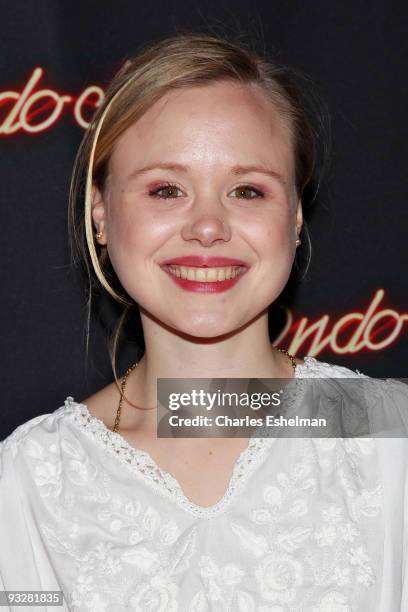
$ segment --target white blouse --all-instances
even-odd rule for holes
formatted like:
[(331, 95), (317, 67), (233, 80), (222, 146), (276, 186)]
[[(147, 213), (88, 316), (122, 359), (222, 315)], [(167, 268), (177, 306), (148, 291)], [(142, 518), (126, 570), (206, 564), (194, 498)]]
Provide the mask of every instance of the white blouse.
[[(142, 612), (394, 612), (408, 609), (408, 438), (252, 438), (236, 462), (229, 485), (221, 501), (208, 508), (190, 502), (173, 476), (159, 468), (147, 452), (137, 449), (90, 414), (86, 406), (69, 397), (55, 412), (35, 417), (18, 427), (0, 445), (0, 590), (62, 590), (64, 599), (62, 608), (35, 607), (26, 609), (107, 612), (135, 611)], [(365, 375), (309, 357), (296, 368), (295, 377), (356, 377)], [(408, 394), (403, 385), (389, 380), (381, 389), (404, 415), (408, 412)], [(8, 608), (20, 612), (26, 607)]]

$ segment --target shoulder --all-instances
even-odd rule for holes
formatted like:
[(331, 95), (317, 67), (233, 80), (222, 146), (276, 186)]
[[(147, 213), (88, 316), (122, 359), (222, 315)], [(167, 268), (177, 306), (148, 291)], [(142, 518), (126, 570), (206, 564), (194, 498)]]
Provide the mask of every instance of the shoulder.
[(120, 399), (120, 393), (114, 381), (108, 385), (93, 394), (82, 401), (81, 404), (85, 405), (91, 415), (104, 422), (108, 427), (113, 426), (116, 409)]
[[(52, 413), (42, 414), (30, 419), (17, 427), (12, 433), (0, 442), (0, 537), (3, 555), (0, 550), (0, 584), (3, 573), (8, 571), (8, 557), (12, 560), (16, 550), (25, 555), (25, 564), (19, 563), (22, 571), (28, 570), (30, 562), (35, 569), (39, 551), (33, 543), (36, 539), (43, 520), (47, 517), (53, 518), (57, 506), (53, 505), (57, 497), (63, 489), (66, 479), (66, 473), (63, 463), (63, 451), (70, 447), (74, 449), (75, 439), (75, 431), (65, 426), (74, 407), (68, 397), (64, 404)], [(11, 563), (9, 575), (10, 585), (15, 579), (15, 564)], [(68, 461), (65, 466), (70, 467), (73, 462)], [(33, 577), (39, 577), (36, 571)]]
[(39, 445), (44, 445), (49, 448), (59, 440), (61, 436), (61, 425), (68, 419), (74, 408), (73, 398), (69, 396), (65, 399), (64, 404), (51, 413), (42, 414), (32, 418), (20, 425), (10, 434), (0, 442), (0, 476), (5, 462), (9, 458), (12, 462), (20, 455), (29, 455), (35, 452), (35, 448), (39, 452)]
[(370, 378), (366, 375), (356, 370), (347, 367), (334, 364), (333, 363), (319, 360), (309, 355), (304, 358), (304, 363), (298, 368), (299, 372), (299, 376), (303, 376), (321, 378), (329, 377), (338, 378), (344, 377), (345, 378)]
[(408, 378), (399, 379), (389, 377), (377, 378), (373, 378), (366, 374), (359, 371), (358, 369), (354, 370), (345, 366), (336, 365), (330, 362), (321, 361), (311, 356), (306, 356), (304, 362), (299, 369), (299, 376), (322, 378), (342, 378), (365, 379), (363, 381), (365, 388), (380, 389), (386, 394), (394, 397), (400, 400), (406, 401), (408, 394)]
[(315, 378), (342, 378), (359, 379), (361, 382), (361, 388), (372, 390), (373, 393), (377, 392), (386, 397), (394, 398), (396, 401), (401, 402), (405, 405), (408, 400), (408, 378), (401, 379), (391, 378), (373, 378), (358, 370), (354, 370), (350, 368), (319, 360), (311, 356), (306, 356), (303, 364), (298, 369), (298, 373), (299, 377)]
[(348, 405), (353, 407), (354, 414), (359, 409), (361, 414), (365, 414), (368, 420), (370, 431), (382, 437), (393, 439), (404, 438), (403, 446), (408, 448), (408, 378), (399, 379), (393, 378), (375, 378), (349, 368), (318, 360), (313, 357), (308, 356), (299, 372), (299, 377), (326, 379), (324, 378), (348, 379), (343, 381), (330, 381), (330, 387), (322, 385), (323, 393), (335, 387), (343, 397), (347, 399)]

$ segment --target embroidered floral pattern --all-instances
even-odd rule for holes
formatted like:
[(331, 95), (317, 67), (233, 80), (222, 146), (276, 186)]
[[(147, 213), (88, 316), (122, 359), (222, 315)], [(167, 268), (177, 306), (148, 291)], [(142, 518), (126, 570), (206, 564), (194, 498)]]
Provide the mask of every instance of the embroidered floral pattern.
[[(375, 555), (371, 556), (365, 547), (362, 525), (370, 517), (379, 517), (381, 509), (381, 485), (375, 481), (373, 487), (361, 489), (361, 473), (356, 480), (357, 452), (375, 461), (374, 445), (365, 439), (362, 445), (355, 441), (345, 445), (343, 440), (336, 440), (334, 445), (322, 445), (316, 440), (303, 439), (295, 446), (298, 456), (286, 471), (277, 472), (275, 481), (263, 485), (263, 506), (255, 507), (247, 520), (235, 519), (231, 521), (230, 527), (243, 551), (252, 556), (254, 565), (254, 575), (262, 598), (278, 606), (283, 610), (305, 610), (305, 605), (316, 605), (316, 610), (347, 609), (352, 604), (347, 596), (338, 597), (335, 591), (319, 601), (317, 596), (325, 589), (339, 588), (355, 583), (367, 589), (376, 582)], [(322, 457), (327, 460), (324, 465), (337, 465), (343, 490), (337, 490), (333, 501), (327, 502), (318, 494), (324, 472), (318, 467)]]
[[(3, 444), (18, 459), (22, 457), (37, 493), (32, 497), (41, 536), (52, 564), (58, 570), (70, 611), (217, 612), (353, 612), (378, 583), (377, 568), (382, 563), (381, 514), (382, 489), (378, 479), (374, 441), (370, 439), (298, 439), (254, 438), (237, 460), (229, 486), (222, 500), (210, 508), (203, 508), (188, 501), (176, 479), (157, 466), (148, 453), (134, 448), (89, 413), (88, 408), (68, 397), (64, 405), (51, 415), (43, 415), (34, 421), (47, 427), (24, 426)], [(297, 370), (296, 376), (333, 376), (326, 366), (310, 357)], [(351, 375), (349, 370), (337, 374)]]

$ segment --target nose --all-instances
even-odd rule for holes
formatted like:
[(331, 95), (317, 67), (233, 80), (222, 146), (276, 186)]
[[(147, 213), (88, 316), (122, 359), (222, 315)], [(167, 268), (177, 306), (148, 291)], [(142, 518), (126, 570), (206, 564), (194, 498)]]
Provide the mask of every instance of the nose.
[(211, 202), (207, 201), (195, 202), (191, 210), (191, 215), (182, 228), (182, 237), (187, 241), (195, 240), (199, 241), (203, 246), (210, 246), (216, 242), (228, 242), (231, 238), (231, 228), (221, 204), (214, 201)]

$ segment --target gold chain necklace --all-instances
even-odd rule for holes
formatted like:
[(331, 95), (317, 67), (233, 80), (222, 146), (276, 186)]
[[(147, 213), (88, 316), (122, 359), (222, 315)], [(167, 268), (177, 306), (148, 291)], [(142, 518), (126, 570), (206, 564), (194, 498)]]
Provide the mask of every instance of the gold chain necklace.
[[(137, 366), (139, 362), (136, 362), (128, 368), (122, 379), (121, 386), (121, 395), (117, 411), (114, 425), (112, 431), (114, 432), (118, 432), (119, 425), (122, 407), (123, 400), (127, 379), (132, 370)], [(294, 371), (296, 371), (296, 363), (294, 358), (292, 354), (291, 354), (285, 349), (277, 347), (277, 350), (286, 355), (290, 358), (292, 366)]]

